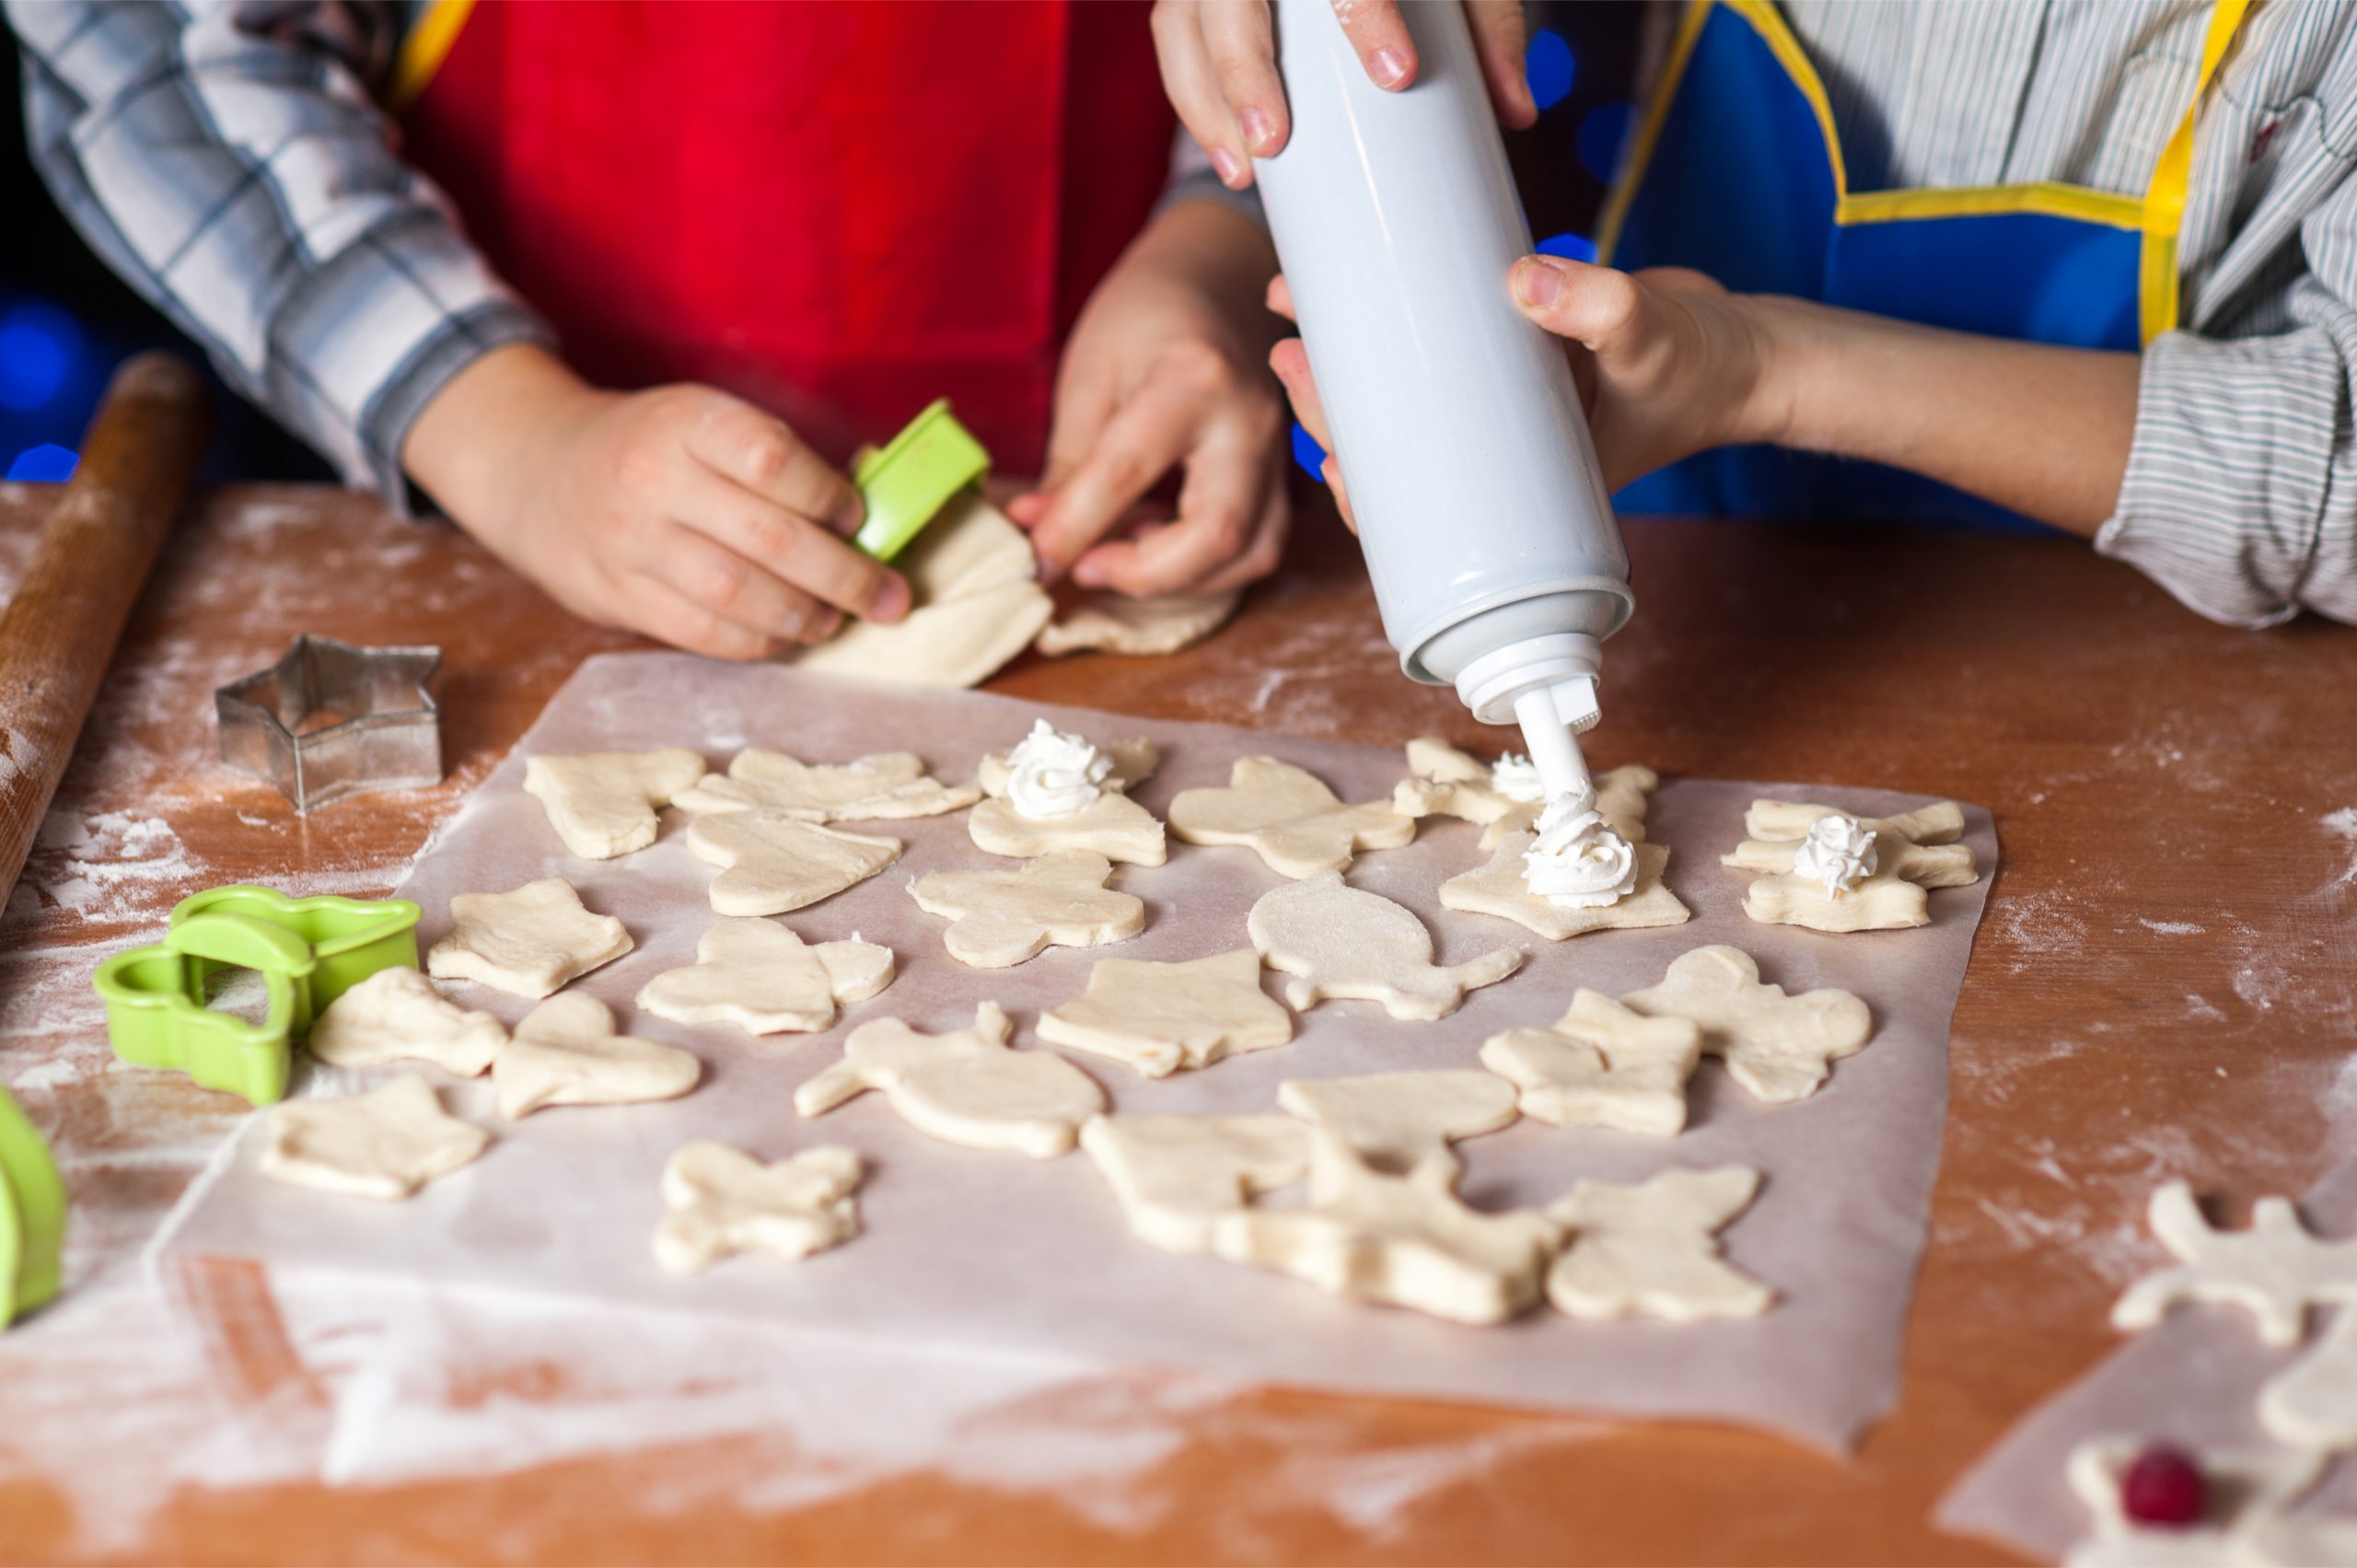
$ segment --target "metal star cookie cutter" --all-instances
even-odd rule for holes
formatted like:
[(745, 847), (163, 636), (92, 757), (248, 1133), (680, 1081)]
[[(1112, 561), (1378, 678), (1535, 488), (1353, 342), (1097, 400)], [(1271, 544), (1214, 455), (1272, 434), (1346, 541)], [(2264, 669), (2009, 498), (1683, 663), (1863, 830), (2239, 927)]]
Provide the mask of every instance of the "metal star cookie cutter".
[(302, 813), (363, 792), (435, 785), (443, 777), (437, 705), (424, 688), (442, 658), (435, 646), (363, 647), (311, 633), (296, 636), (274, 666), (219, 689), (215, 692), (223, 762), (273, 784)]

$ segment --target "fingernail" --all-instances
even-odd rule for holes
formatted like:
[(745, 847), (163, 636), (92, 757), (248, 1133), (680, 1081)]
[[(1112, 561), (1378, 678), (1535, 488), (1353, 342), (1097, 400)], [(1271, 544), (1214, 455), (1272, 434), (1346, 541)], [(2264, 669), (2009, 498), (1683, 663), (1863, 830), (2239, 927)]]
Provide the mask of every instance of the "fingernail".
[(1515, 283), (1516, 295), (1523, 304), (1534, 308), (1544, 308), (1554, 302), (1562, 292), (1563, 281), (1561, 272), (1544, 261), (1528, 259), (1516, 265)]
[(1370, 64), (1376, 82), (1386, 88), (1396, 87), (1406, 78), (1409, 71), (1409, 64), (1404, 54), (1397, 49), (1387, 47), (1376, 52)]
[(1246, 108), (1240, 114), (1240, 123), (1248, 150), (1257, 156), (1265, 152), (1274, 134), (1273, 120), (1263, 110), (1258, 108)]
[(1234, 154), (1224, 147), (1214, 147), (1208, 152), (1213, 167), (1223, 183), (1232, 188), (1240, 188), (1244, 175), (1243, 166)]

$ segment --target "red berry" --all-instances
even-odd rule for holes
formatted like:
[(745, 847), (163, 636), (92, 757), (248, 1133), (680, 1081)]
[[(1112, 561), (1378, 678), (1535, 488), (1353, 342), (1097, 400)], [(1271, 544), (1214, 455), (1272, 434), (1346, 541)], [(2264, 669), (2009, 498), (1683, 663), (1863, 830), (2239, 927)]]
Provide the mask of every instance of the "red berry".
[(2121, 1479), (2121, 1504), (2126, 1517), (2139, 1524), (2178, 1529), (2200, 1521), (2206, 1507), (2206, 1481), (2197, 1462), (2184, 1451), (2159, 1442), (2147, 1445), (2137, 1456)]

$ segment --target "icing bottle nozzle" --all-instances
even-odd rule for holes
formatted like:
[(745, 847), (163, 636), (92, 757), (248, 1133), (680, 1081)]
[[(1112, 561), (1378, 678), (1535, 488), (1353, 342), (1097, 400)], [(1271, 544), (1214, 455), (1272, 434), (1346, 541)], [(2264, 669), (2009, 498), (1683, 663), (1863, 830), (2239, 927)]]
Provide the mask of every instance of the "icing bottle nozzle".
[(1597, 638), (1584, 633), (1560, 633), (1525, 638), (1476, 658), (1460, 672), (1455, 683), (1460, 697), (1478, 719), (1490, 724), (1517, 723), (1550, 801), (1566, 795), (1593, 793), (1588, 772), (1574, 736), (1595, 726), (1601, 717), (1596, 688), (1600, 648)]

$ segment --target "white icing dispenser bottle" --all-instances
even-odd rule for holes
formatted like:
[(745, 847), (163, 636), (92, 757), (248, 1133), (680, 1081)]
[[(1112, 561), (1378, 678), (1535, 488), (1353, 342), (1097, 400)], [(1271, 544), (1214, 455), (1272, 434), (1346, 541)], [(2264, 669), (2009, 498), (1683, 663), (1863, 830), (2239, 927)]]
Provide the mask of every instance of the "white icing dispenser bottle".
[(1597, 722), (1600, 645), (1631, 614), (1627, 557), (1561, 341), (1523, 318), (1510, 296), (1509, 266), (1534, 249), (1461, 6), (1450, 2), (1402, 6), (1421, 62), (1413, 86), (1392, 93), (1372, 84), (1326, 0), (1276, 0), (1273, 20), (1293, 129), (1283, 151), (1256, 164), (1257, 179), (1342, 472), (1387, 635), (1411, 679), (1452, 686), (1483, 723), (1519, 723), (1550, 799), (1588, 786), (1574, 735)]

